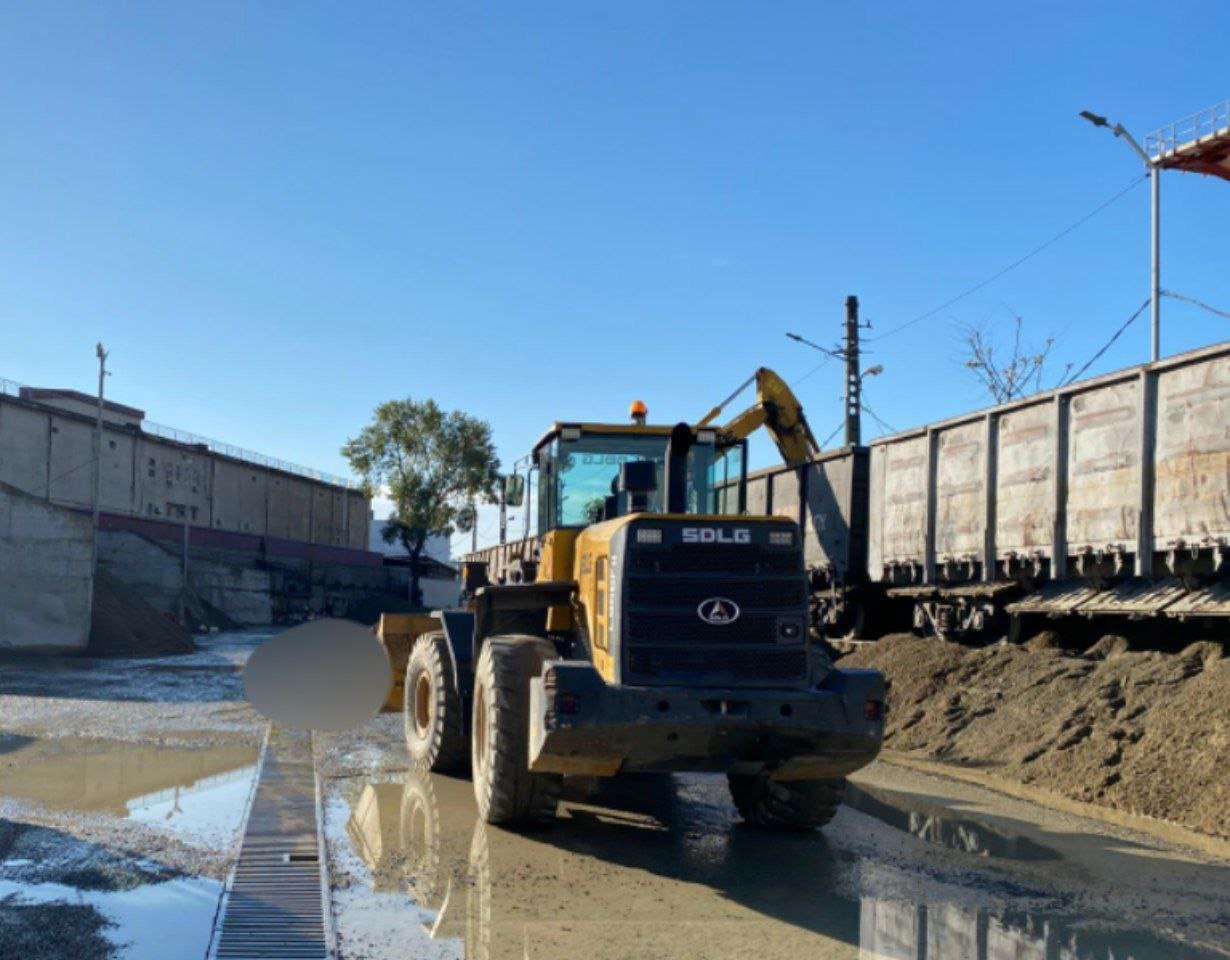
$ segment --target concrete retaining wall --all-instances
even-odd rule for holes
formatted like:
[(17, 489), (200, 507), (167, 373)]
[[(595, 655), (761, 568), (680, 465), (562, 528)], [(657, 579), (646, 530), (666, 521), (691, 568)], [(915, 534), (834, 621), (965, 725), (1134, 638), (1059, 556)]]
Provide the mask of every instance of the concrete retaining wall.
[(90, 519), (42, 501), (8, 485), (0, 484), (0, 649), (67, 650), (84, 649), (89, 639), (93, 579), (91, 568), (92, 532)]
[[(285, 556), (258, 556), (249, 552), (192, 546), (188, 550), (188, 584), (193, 593), (231, 619), (249, 626), (297, 620), (310, 613), (343, 617), (359, 603), (389, 598), (404, 599), (407, 594), (407, 574), (405, 569), (314, 560)], [(104, 569), (133, 586), (156, 610), (179, 615), (183, 593), (183, 548), (168, 541), (160, 541), (130, 530), (102, 528), (99, 541), (99, 561)], [(453, 606), (458, 600), (457, 582), (425, 579), (421, 581), (427, 606)]]

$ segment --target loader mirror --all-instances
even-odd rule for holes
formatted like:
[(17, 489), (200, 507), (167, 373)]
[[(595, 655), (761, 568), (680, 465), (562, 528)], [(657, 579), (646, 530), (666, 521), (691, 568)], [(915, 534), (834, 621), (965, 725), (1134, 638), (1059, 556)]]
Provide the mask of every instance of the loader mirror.
[(618, 490), (630, 493), (647, 493), (657, 489), (657, 464), (651, 460), (636, 460), (621, 463), (618, 481)]
[(525, 478), (519, 474), (513, 474), (503, 477), (503, 498), (506, 505), (513, 507), (519, 507), (524, 504), (525, 492)]

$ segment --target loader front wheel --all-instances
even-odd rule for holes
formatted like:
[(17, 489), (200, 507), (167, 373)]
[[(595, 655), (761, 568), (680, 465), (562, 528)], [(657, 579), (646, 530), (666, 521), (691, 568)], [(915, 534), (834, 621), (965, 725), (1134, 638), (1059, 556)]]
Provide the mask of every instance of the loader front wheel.
[(480, 818), (491, 824), (549, 823), (554, 820), (562, 785), (561, 775), (532, 773), (529, 768), (529, 710), (531, 678), (541, 675), (543, 664), (557, 656), (554, 645), (540, 638), (521, 636), (492, 637), (484, 645), (476, 666), (471, 745), (473, 781)]
[(461, 701), (445, 636), (440, 633), (428, 633), (417, 638), (408, 659), (404, 689), (404, 724), (407, 747), (413, 764), (423, 769), (445, 772), (463, 771), (468, 758), (468, 748), (464, 726)]
[(731, 796), (740, 815), (749, 825), (763, 829), (785, 831), (799, 831), (822, 827), (834, 817), (844, 797), (845, 778), (808, 781), (773, 781), (765, 774), (753, 775), (728, 775)]

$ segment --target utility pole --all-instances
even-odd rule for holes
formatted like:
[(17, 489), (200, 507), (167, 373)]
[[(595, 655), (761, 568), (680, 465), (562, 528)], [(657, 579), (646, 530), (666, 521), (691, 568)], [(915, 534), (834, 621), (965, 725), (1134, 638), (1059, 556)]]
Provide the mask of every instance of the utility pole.
[(91, 563), (92, 576), (97, 574), (97, 568), (99, 525), (100, 521), (102, 434), (106, 367), (106, 361), (109, 355), (100, 341), (96, 346), (96, 355), (99, 361), (99, 371), (96, 420), (94, 435), (92, 524), (93, 528)]
[(844, 355), (846, 384), (845, 389), (845, 428), (844, 441), (847, 446), (861, 445), (861, 384), (859, 340), (858, 297), (851, 295), (846, 298), (845, 343)]
[(1151, 314), (1150, 338), (1151, 342), (1151, 360), (1156, 362), (1160, 355), (1160, 302), (1161, 296), (1160, 273), (1160, 178), (1161, 166), (1148, 153), (1122, 124), (1110, 122), (1106, 117), (1087, 111), (1081, 111), (1080, 116), (1096, 126), (1107, 128), (1115, 137), (1123, 140), (1144, 165), (1150, 180), (1151, 236), (1150, 292)]
[(502, 545), (506, 543), (507, 537), (507, 493), (508, 477), (500, 477), (500, 484), (499, 513), (499, 544)]

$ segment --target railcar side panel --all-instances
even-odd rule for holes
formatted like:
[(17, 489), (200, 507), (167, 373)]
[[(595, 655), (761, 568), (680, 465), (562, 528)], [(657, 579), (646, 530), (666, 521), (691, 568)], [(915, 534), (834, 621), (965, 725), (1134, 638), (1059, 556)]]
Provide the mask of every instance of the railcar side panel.
[(1136, 541), (1140, 499), (1140, 384), (1138, 380), (1106, 384), (1075, 395), (1070, 400), (1068, 451), (1069, 470), (1066, 521), (1069, 553), (1079, 553), (1087, 548), (1094, 551), (1132, 550)]
[(986, 471), (985, 426), (982, 419), (943, 429), (938, 435), (936, 474), (936, 513), (935, 546), (936, 557), (940, 562), (976, 559), (982, 551), (984, 542), (986, 497), (985, 482)]
[(883, 564), (899, 563), (924, 565), (925, 559), (928, 520), (927, 513), (929, 479), (928, 462), (929, 438), (924, 434), (889, 443), (883, 447), (885, 456), (879, 497), (875, 498), (882, 514), (881, 555)]
[(1038, 554), (1048, 558), (1053, 555), (1054, 505), (1056, 474), (1056, 445), (1053, 403), (1043, 403), (1007, 412), (998, 418), (997, 495), (995, 538), (997, 557), (1032, 557)]
[(1154, 534), (1156, 549), (1169, 549), (1181, 543), (1190, 547), (1230, 538), (1230, 357), (1222, 356), (1161, 372), (1158, 379), (1158, 398), (1155, 479)]

